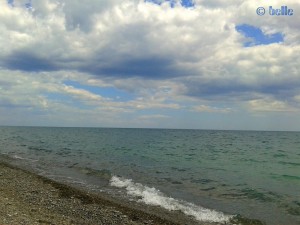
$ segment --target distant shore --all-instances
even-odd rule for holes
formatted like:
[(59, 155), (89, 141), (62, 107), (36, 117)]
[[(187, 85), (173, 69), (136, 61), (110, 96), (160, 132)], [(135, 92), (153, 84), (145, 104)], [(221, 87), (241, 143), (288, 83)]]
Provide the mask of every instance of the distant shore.
[(144, 224), (152, 225), (191, 224), (207, 224), (195, 222), (191, 219), (184, 219), (179, 216), (176, 218), (176, 213), (160, 212), (162, 214), (151, 213), (143, 209), (139, 209), (129, 202), (128, 205), (119, 203), (91, 193), (86, 192), (32, 173), (12, 166), (6, 163), (0, 162), (0, 225), (13, 224), (94, 224), (92, 225), (103, 224), (137, 225)]

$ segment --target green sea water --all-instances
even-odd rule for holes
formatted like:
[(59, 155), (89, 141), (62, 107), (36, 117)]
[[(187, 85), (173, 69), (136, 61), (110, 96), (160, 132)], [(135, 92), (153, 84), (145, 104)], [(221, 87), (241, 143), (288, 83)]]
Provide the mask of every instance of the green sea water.
[(197, 130), (141, 129), (83, 128), (1, 127), (0, 131), (0, 152), (3, 158), (9, 158), (11, 163), (30, 169), (39, 174), (59, 180), (76, 184), (95, 191), (105, 191), (116, 196), (120, 195), (131, 200), (166, 208), (170, 210), (180, 210), (186, 214), (194, 217), (198, 220), (222, 222), (232, 215), (240, 214), (244, 217), (259, 220), (271, 225), (295, 225), (300, 224), (300, 132), (227, 131)]

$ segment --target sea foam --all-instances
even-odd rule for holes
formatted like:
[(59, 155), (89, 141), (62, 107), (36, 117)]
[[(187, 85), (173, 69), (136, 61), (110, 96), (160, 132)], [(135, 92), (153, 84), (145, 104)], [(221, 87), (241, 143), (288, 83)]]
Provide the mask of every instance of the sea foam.
[(155, 206), (159, 206), (166, 209), (171, 211), (178, 210), (182, 212), (187, 215), (195, 217), (195, 219), (199, 221), (210, 222), (227, 222), (232, 216), (223, 214), (224, 213), (209, 209), (184, 201), (175, 199), (171, 197), (166, 196), (165, 194), (153, 187), (149, 187), (142, 184), (133, 182), (132, 180), (116, 176), (113, 176), (110, 181), (110, 185), (115, 187), (122, 188), (126, 188), (127, 194), (131, 196), (138, 197), (139, 199), (138, 201), (146, 204)]

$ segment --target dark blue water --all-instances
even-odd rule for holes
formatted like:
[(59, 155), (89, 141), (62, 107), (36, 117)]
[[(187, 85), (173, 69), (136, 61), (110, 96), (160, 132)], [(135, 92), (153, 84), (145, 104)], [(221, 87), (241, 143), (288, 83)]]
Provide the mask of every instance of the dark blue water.
[(268, 224), (275, 225), (287, 224), (292, 225), (300, 224), (300, 132), (217, 131), (193, 130), (133, 129), (85, 128), (41, 128), (19, 127), (1, 127), (0, 132), (0, 152), (2, 156), (12, 158), (11, 163), (28, 168), (40, 174), (58, 180), (77, 184), (95, 191), (104, 191), (116, 195), (121, 194), (127, 198), (162, 207), (172, 210), (179, 210), (200, 220), (207, 221), (225, 221), (232, 215), (240, 214), (246, 217), (264, 221)]

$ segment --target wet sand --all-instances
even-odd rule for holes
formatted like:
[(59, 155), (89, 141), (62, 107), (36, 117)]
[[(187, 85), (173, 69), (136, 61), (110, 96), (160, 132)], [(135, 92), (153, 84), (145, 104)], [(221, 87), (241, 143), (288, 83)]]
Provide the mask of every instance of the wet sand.
[(181, 214), (165, 211), (162, 209), (152, 209), (133, 203), (124, 204), (102, 196), (86, 192), (70, 186), (56, 182), (52, 180), (12, 166), (5, 163), (0, 163), (0, 225), (13, 224), (92, 224), (103, 224), (107, 225), (111, 224), (134, 225), (146, 224), (150, 225), (173, 224), (200, 224), (191, 218), (183, 218)]

